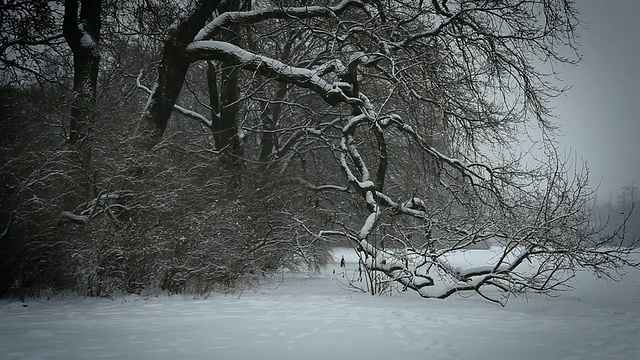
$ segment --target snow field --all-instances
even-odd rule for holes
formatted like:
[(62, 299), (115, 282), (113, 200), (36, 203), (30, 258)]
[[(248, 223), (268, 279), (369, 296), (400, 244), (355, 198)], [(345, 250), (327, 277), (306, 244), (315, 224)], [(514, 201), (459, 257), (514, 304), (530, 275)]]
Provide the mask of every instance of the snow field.
[(24, 303), (0, 299), (0, 359), (80, 359), (103, 358), (128, 359), (435, 359), (615, 359), (640, 360), (640, 277), (638, 271), (632, 272), (621, 283), (605, 283), (582, 273), (574, 282), (578, 289), (553, 299), (531, 294), (527, 299), (513, 299), (503, 308), (476, 297), (455, 296), (447, 300), (426, 300), (409, 291), (390, 296), (374, 296), (349, 290), (338, 263), (343, 254), (347, 263), (346, 275), (357, 271), (357, 257), (346, 248), (335, 253), (336, 263), (318, 274), (284, 273), (274, 277), (257, 289), (231, 295), (213, 294), (208, 299), (193, 299), (183, 296), (164, 296), (150, 297), (128, 296), (111, 300), (70, 296), (48, 300), (28, 300)]

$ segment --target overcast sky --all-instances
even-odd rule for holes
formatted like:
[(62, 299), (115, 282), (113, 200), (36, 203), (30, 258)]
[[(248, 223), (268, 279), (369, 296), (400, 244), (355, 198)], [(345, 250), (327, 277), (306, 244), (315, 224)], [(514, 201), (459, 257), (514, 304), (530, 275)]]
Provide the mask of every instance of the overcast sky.
[(561, 146), (565, 151), (572, 150), (589, 163), (592, 184), (596, 185), (603, 178), (600, 187), (600, 199), (607, 198), (612, 190), (614, 197), (617, 189), (633, 181), (640, 188), (640, 26), (637, 19), (640, 14), (640, 0), (579, 0), (575, 2), (581, 12), (581, 17), (585, 22), (586, 28), (581, 30), (581, 50), (584, 60), (578, 67), (565, 69), (562, 76), (566, 85), (574, 85), (567, 95), (556, 99), (556, 111), (564, 136), (560, 138)]

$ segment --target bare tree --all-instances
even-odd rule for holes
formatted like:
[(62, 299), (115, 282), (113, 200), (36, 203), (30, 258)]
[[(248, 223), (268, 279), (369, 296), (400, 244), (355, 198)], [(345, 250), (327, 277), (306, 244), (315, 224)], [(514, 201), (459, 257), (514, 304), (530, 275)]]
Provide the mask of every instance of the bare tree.
[(93, 198), (94, 192), (92, 188), (93, 176), (91, 157), (93, 142), (93, 124), (95, 116), (96, 94), (100, 55), (99, 50), (102, 0), (65, 1), (65, 8), (63, 27), (64, 38), (72, 51), (74, 59), (74, 69), (73, 98), (71, 108), (69, 142), (76, 147), (80, 163), (83, 170), (80, 181), (84, 186), (86, 193), (83, 200), (86, 201)]
[[(574, 3), (567, 0), (482, 2), (473, 0), (402, 2), (345, 0), (297, 7), (273, 1), (249, 9), (217, 13), (203, 26), (197, 24), (205, 18), (194, 13), (182, 24), (189, 27), (177, 45), (185, 60), (217, 61), (304, 91), (313, 93), (333, 108), (334, 120), (299, 121), (296, 129), (303, 135), (277, 146), (271, 138), (272, 158), (291, 162), (286, 153), (307, 154), (299, 157), (296, 167), (283, 167), (282, 175), (297, 177), (317, 191), (334, 210), (333, 229), (310, 233), (320, 238), (343, 235), (354, 243), (368, 269), (385, 275), (424, 297), (444, 298), (460, 291), (474, 291), (495, 302), (529, 290), (548, 292), (561, 289), (576, 270), (585, 268), (609, 277), (626, 265), (639, 266), (629, 258), (630, 248), (611, 247), (611, 236), (595, 241), (589, 204), (592, 195), (584, 175), (560, 157), (553, 145), (554, 129), (549, 101), (564, 90), (552, 87), (537, 63), (576, 63), (579, 56), (564, 57), (565, 49), (576, 51), (575, 36), (579, 21)], [(228, 29), (270, 27), (298, 27), (303, 59), (269, 47), (253, 48), (229, 41), (221, 34)], [(488, 243), (500, 248), (500, 256), (486, 264), (465, 269), (448, 266), (448, 259), (461, 251)], [(540, 134), (537, 141), (545, 152), (539, 163), (523, 162), (522, 135), (533, 130)], [(161, 136), (168, 116), (147, 111), (140, 124), (156, 123), (152, 145)], [(312, 158), (316, 169), (339, 169), (343, 180), (299, 170)], [(331, 200), (344, 197), (363, 203), (360, 212)], [(168, 99), (165, 105), (173, 107), (176, 103), (167, 98), (161, 85), (151, 94), (150, 111), (156, 98)], [(203, 11), (218, 3), (202, 1), (194, 8)], [(287, 103), (306, 108), (303, 100)], [(286, 134), (270, 128), (269, 134)], [(282, 102), (285, 94), (274, 100)]]
[(170, 116), (184, 82), (187, 72), (192, 61), (185, 48), (200, 29), (202, 25), (211, 15), (221, 1), (197, 1), (185, 13), (181, 19), (176, 20), (176, 24), (170, 28), (163, 45), (162, 55), (158, 69), (158, 77), (155, 85), (155, 89), (149, 98), (149, 102), (139, 125), (141, 146), (148, 149), (159, 142), (166, 128)]
[[(581, 268), (612, 278), (627, 265), (639, 266), (630, 255), (635, 242), (618, 242), (624, 227), (603, 238), (596, 236), (586, 171), (556, 151), (550, 101), (564, 90), (549, 85), (557, 65), (577, 63), (575, 32), (580, 23), (572, 0), (437, 1), (327, 0), (297, 2), (196, 0), (183, 7), (160, 1), (105, 2), (106, 17), (100, 21), (101, 1), (65, 1), (64, 35), (74, 55), (74, 89), (69, 140), (79, 151), (83, 176), (74, 180), (53, 141), (51, 157), (35, 160), (23, 171), (15, 159), (0, 173), (14, 184), (3, 189), (2, 238), (21, 244), (20, 234), (35, 217), (19, 214), (45, 215), (59, 203), (50, 181), (64, 178), (64, 197), (83, 182), (83, 199), (63, 208), (63, 217), (46, 225), (52, 236), (34, 243), (41, 249), (33, 254), (68, 260), (69, 283), (57, 283), (96, 295), (153, 288), (204, 293), (217, 285), (230, 286), (252, 280), (279, 267), (326, 262), (326, 243), (348, 241), (358, 253), (374, 294), (390, 283), (429, 298), (444, 298), (459, 292), (473, 292), (502, 304), (509, 296), (531, 291), (551, 292), (566, 289), (566, 280)], [(9, 67), (14, 53), (61, 39), (53, 27), (19, 38), (18, 30), (34, 22), (24, 21), (2, 39), (0, 60)], [(59, 264), (55, 261), (36, 261), (34, 271), (4, 277), (1, 291), (29, 277), (51, 284), (39, 264)], [(481, 248), (491, 248), (492, 257), (481, 264), (455, 264), (457, 256)], [(38, 204), (49, 204), (34, 212), (21, 194), (37, 194)], [(4, 111), (15, 120), (23, 116), (23, 106)], [(32, 171), (48, 159), (54, 160), (45, 172)], [(27, 248), (10, 245), (3, 253), (16, 254)], [(133, 85), (148, 95), (146, 104), (133, 90)], [(110, 26), (107, 38), (100, 39), (100, 26)], [(28, 98), (12, 88), (7, 98)], [(20, 67), (32, 64), (28, 58), (20, 58)], [(107, 105), (104, 112), (96, 112), (96, 103)], [(99, 126), (101, 145), (93, 139)], [(22, 139), (10, 147), (20, 149)]]

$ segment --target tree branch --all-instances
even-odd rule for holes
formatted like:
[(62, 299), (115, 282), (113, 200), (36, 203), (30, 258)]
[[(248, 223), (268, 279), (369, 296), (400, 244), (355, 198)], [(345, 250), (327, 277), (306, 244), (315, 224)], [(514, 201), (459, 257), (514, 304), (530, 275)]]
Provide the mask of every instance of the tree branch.
[(239, 11), (227, 12), (218, 16), (199, 31), (195, 37), (194, 41), (213, 39), (219, 30), (234, 24), (237, 25), (251, 25), (265, 20), (274, 19), (300, 19), (336, 17), (352, 7), (364, 7), (363, 1), (359, 0), (344, 0), (334, 7), (322, 6), (288, 7), (272, 7), (264, 9), (249, 11)]
[(320, 77), (314, 70), (292, 66), (266, 56), (255, 54), (241, 48), (235, 45), (225, 42), (209, 40), (210, 41), (195, 41), (187, 46), (187, 50), (194, 58), (202, 60), (210, 60), (212, 59), (226, 61), (234, 65), (242, 66), (245, 69), (254, 71), (264, 76), (273, 78), (278, 81), (288, 82), (304, 88), (310, 89), (318, 94), (328, 103), (334, 106), (341, 102), (358, 105), (362, 103), (360, 99), (353, 98), (346, 95), (342, 87), (349, 84), (335, 83), (329, 82)]
[[(176, 104), (174, 104), (173, 109), (181, 115), (196, 121), (200, 123), (210, 129), (212, 125), (212, 121), (204, 116), (194, 111), (187, 109)], [(151, 96), (153, 93), (153, 91), (141, 83), (142, 70), (136, 79), (136, 86)]]

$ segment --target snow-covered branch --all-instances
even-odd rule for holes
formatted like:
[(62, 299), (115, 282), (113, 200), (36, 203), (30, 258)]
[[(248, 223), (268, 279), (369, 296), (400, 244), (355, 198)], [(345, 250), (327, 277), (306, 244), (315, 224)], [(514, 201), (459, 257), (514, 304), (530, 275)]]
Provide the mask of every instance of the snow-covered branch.
[(209, 40), (207, 41), (195, 41), (188, 45), (187, 49), (192, 56), (198, 59), (211, 59), (222, 60), (241, 67), (245, 69), (257, 72), (264, 76), (270, 77), (278, 81), (282, 81), (294, 84), (300, 87), (309, 89), (317, 93), (328, 103), (332, 105), (336, 105), (341, 102), (359, 105), (361, 100), (347, 96), (341, 87), (339, 83), (333, 83), (323, 79), (314, 70), (292, 66), (275, 59), (262, 55), (252, 53), (240, 47), (226, 42)]
[(221, 29), (233, 25), (251, 25), (265, 20), (274, 19), (298, 19), (321, 18), (327, 18), (336, 17), (350, 8), (364, 6), (364, 2), (360, 0), (345, 0), (334, 6), (319, 6), (315, 5), (300, 7), (276, 7), (276, 6), (250, 11), (239, 11), (227, 12), (216, 17), (201, 29), (194, 39), (196, 41), (213, 39)]
[(89, 216), (83, 215), (77, 215), (73, 213), (66, 211), (62, 211), (59, 216), (61, 219), (65, 219), (76, 222), (81, 222), (83, 223), (89, 221)]

